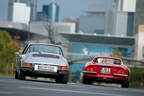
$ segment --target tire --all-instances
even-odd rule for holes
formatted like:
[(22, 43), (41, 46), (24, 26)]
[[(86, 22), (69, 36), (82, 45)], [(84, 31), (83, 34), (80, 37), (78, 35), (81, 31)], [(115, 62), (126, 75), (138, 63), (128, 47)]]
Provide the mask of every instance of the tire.
[(15, 79), (19, 79), (18, 76), (18, 72), (16, 70), (15, 72)]
[(129, 86), (129, 81), (123, 81), (121, 85), (123, 89), (124, 88), (128, 88)]
[(20, 70), (19, 69), (18, 78), (20, 80), (25, 80), (25, 74)]
[(83, 76), (83, 80), (82, 83), (85, 84), (92, 84), (92, 83), (91, 79), (85, 76)]
[(56, 78), (56, 83), (58, 83), (67, 84), (68, 82), (68, 75), (64, 75), (62, 76), (58, 76), (60, 77)]

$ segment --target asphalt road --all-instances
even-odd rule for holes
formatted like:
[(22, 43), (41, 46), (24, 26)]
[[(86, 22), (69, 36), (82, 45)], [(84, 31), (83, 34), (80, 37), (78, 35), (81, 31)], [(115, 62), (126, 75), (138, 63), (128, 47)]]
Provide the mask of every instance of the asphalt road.
[(78, 83), (59, 84), (56, 83), (52, 81), (36, 80), (28, 79), (24, 81), (13, 79), (15, 78), (4, 77), (0, 77), (0, 96), (144, 96), (144, 90), (128, 88), (110, 87), (99, 86), (91, 85), (85, 85), (80, 83), (76, 84)]

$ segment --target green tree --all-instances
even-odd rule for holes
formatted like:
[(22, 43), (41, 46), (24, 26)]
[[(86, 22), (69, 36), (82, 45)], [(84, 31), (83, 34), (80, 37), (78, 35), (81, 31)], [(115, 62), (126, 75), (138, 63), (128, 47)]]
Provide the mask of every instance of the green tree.
[(0, 30), (0, 62), (1, 60), (0, 65), (0, 71), (8, 74), (10, 71), (14, 71), (10, 69), (12, 68), (10, 67), (14, 66), (12, 65), (15, 61), (16, 57), (15, 52), (19, 50), (19, 48), (17, 46), (16, 42), (14, 42), (8, 32), (4, 31), (5, 30)]

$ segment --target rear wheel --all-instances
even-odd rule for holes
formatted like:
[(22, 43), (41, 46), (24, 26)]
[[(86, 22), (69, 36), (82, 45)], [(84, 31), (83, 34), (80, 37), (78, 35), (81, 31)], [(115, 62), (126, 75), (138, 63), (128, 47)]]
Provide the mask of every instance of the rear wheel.
[(68, 80), (68, 75), (64, 75), (62, 76), (58, 76), (56, 79), (57, 84), (58, 83), (67, 84)]
[(127, 80), (125, 81), (123, 81), (121, 85), (122, 87), (123, 88), (128, 88), (129, 86), (129, 81)]
[(83, 84), (92, 84), (92, 83), (91, 79), (85, 76), (83, 76)]
[(19, 72), (15, 71), (15, 79), (18, 79), (18, 73)]
[(18, 75), (18, 79), (23, 80), (25, 80), (25, 74), (20, 70), (19, 69)]

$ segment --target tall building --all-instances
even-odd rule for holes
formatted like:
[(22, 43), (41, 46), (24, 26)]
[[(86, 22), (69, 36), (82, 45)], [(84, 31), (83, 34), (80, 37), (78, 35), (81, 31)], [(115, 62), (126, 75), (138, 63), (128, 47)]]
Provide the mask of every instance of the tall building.
[(134, 20), (134, 25), (135, 23), (134, 28), (134, 34), (137, 34), (138, 33), (138, 29), (139, 25), (144, 25), (144, 0), (136, 0), (136, 10)]
[[(48, 5), (43, 5), (42, 8), (42, 12), (37, 12), (37, 21), (43, 21), (54, 22), (58, 22), (59, 20), (59, 7), (57, 3), (53, 1), (53, 2)], [(43, 17), (38, 17), (41, 16)]]
[(12, 20), (12, 16), (13, 2), (15, 1), (11, 0), (0, 0), (0, 21), (11, 21)]
[(28, 7), (29, 5), (31, 9), (31, 16), (30, 20), (32, 21), (36, 21), (37, 7), (37, 0), (15, 0), (15, 2), (26, 3)]
[(144, 41), (143, 43), (144, 39), (144, 25), (139, 25), (138, 27), (138, 31), (136, 35), (136, 43), (135, 48), (136, 46), (135, 51), (135, 58), (140, 59), (138, 60), (143, 60), (144, 58)]
[(15, 22), (28, 24), (30, 16), (30, 7), (28, 6), (24, 3), (17, 2), (14, 0), (0, 0), (0, 21), (6, 21)]
[(59, 20), (59, 7), (57, 3), (55, 2), (53, 2), (49, 4), (48, 13), (48, 21), (51, 22), (58, 22)]
[(13, 6), (12, 21), (13, 22), (21, 23), (28, 24), (29, 24), (30, 18), (30, 7), (28, 6), (24, 3), (14, 3)]
[[(87, 15), (83, 16), (80, 16), (79, 21), (79, 31), (85, 33), (91, 33), (102, 34), (109, 35), (126, 36), (133, 36), (134, 18), (135, 11), (136, 5), (136, 0), (115, 0), (113, 1), (115, 2), (109, 5), (107, 4), (94, 4), (89, 6), (88, 8)], [(138, 1), (140, 0), (137, 0)]]
[(87, 15), (80, 16), (79, 19), (79, 32), (88, 33), (103, 34), (112, 34), (113, 18), (113, 7), (110, 3), (109, 5), (105, 4), (93, 4), (88, 6)]
[[(115, 12), (115, 16), (114, 20), (115, 18), (114, 24), (115, 22), (114, 26), (115, 24), (114, 29), (114, 34), (116, 35), (129, 36), (133, 36), (133, 31), (134, 27), (133, 29), (134, 23), (134, 15), (136, 11), (135, 8), (136, 10), (136, 0), (119, 0), (115, 0), (116, 8)], [(140, 0), (137, 0), (138, 1)]]

